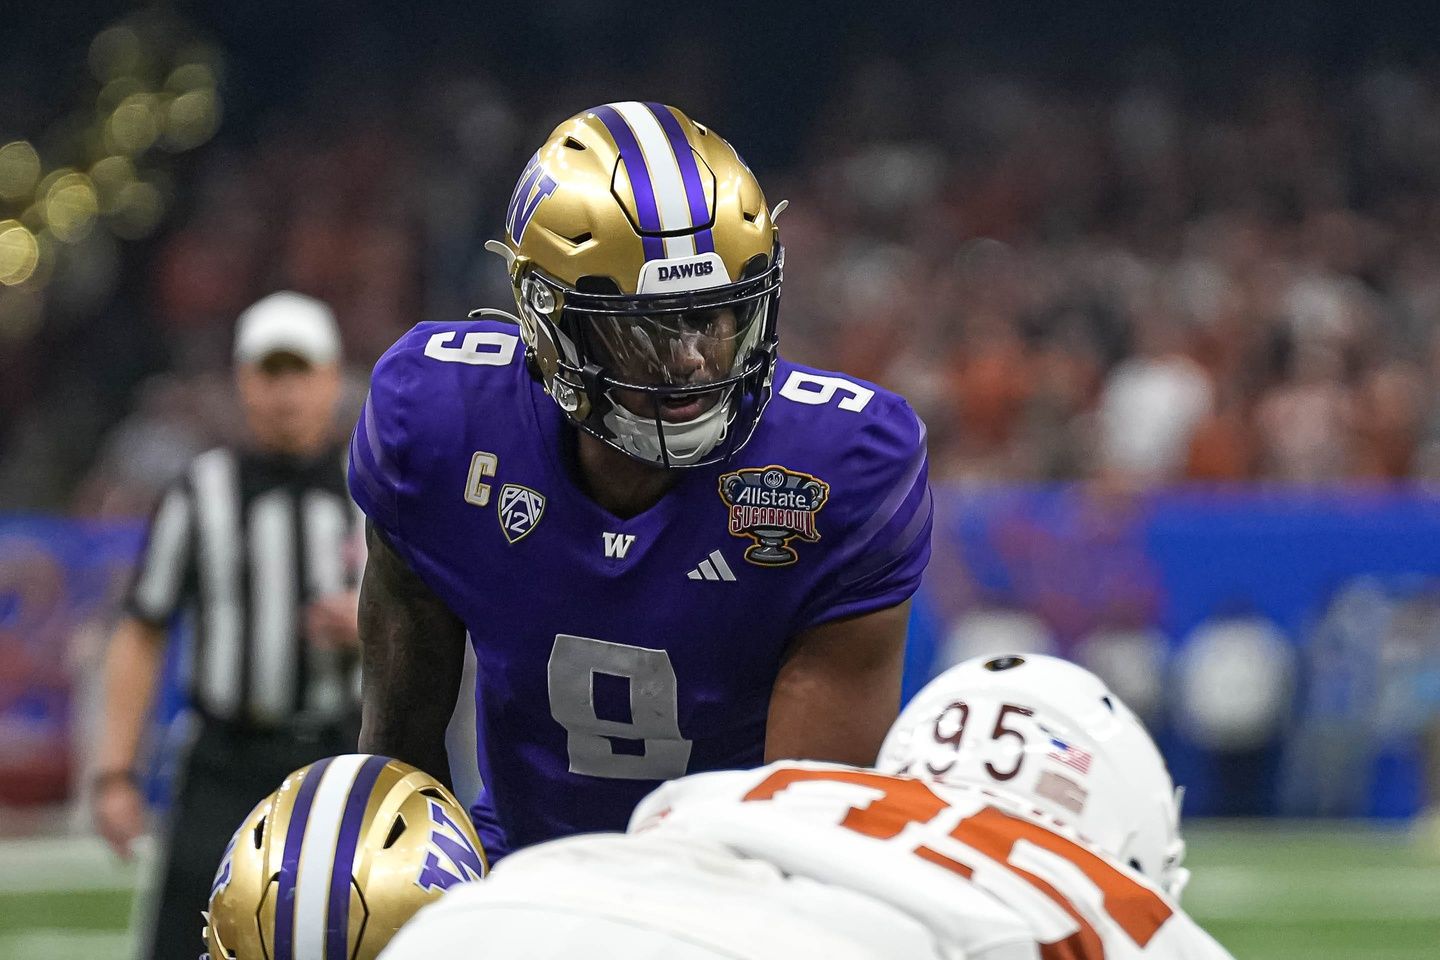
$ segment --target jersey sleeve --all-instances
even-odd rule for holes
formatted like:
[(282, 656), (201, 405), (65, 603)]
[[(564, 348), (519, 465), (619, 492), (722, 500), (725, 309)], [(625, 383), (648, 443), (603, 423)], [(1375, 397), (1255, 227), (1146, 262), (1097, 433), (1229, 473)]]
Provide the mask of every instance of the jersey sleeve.
[(841, 531), (827, 534), (840, 537), (836, 559), (802, 614), (799, 629), (892, 607), (913, 596), (929, 559), (933, 506), (929, 482), (925, 425), (904, 400), (893, 396), (887, 406), (860, 427), (847, 453), (844, 473), (849, 489), (832, 492), (832, 496), (844, 496), (850, 505)]
[(348, 483), (352, 499), (387, 542), (417, 574), (424, 575), (423, 565), (417, 562), (414, 539), (422, 534), (422, 496), (434, 494), (428, 487), (438, 447), (436, 416), (426, 414), (427, 402), (451, 388), (442, 369), (427, 369), (424, 344), (433, 324), (420, 324), (395, 343), (377, 363), (372, 374), (370, 387), (350, 442)]
[(403, 363), (388, 353), (375, 368), (370, 388), (351, 439), (348, 472), (348, 479), (351, 496), (368, 519), (392, 541), (401, 541), (401, 503), (404, 479), (401, 471), (410, 437), (411, 405)]
[(146, 541), (125, 601), (126, 613), (153, 627), (165, 627), (185, 598), (185, 591), (193, 559), (193, 539), (194, 511), (188, 484), (182, 479), (169, 486), (161, 499), (151, 520)]
[(1235, 960), (1232, 954), (1184, 912), (1176, 909), (1146, 946), (1142, 953), (1142, 957), (1169, 960)]

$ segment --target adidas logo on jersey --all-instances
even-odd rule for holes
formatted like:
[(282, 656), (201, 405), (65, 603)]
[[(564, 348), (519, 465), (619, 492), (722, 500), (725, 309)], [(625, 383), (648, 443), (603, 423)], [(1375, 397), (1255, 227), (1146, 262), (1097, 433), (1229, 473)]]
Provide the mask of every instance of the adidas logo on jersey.
[(738, 580), (719, 550), (715, 550), (695, 568), (687, 571), (687, 578), (693, 580), (724, 581), (732, 582)]

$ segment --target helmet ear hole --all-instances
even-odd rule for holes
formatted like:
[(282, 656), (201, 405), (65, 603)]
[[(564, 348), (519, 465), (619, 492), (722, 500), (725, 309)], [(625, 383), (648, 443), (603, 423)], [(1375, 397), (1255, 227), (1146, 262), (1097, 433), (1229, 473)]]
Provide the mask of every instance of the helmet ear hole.
[(262, 849), (263, 841), (264, 828), (266, 824), (267, 818), (262, 816), (253, 829), (253, 843), (255, 850)]
[(585, 144), (573, 137), (567, 137), (563, 142), (563, 146), (571, 150), (582, 151), (588, 149)]
[(407, 827), (404, 817), (400, 815), (397, 815), (392, 825), (391, 829), (382, 845), (382, 849), (388, 850), (394, 845), (403, 834)]
[(576, 282), (575, 287), (577, 291), (584, 293), (607, 294), (619, 294), (621, 289), (618, 283), (611, 277), (591, 274), (580, 277)]
[(1111, 713), (1115, 713), (1115, 706), (1110, 696), (1106, 695), (1101, 698), (1101, 701)]
[(1143, 874), (1144, 872), (1142, 865), (1137, 859), (1132, 857), (1128, 862), (1128, 865), (1137, 872)]

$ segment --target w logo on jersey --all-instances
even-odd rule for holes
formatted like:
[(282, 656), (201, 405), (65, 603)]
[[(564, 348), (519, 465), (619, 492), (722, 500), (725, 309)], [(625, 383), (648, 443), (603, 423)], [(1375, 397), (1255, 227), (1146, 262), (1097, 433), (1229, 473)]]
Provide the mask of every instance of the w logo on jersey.
[(605, 554), (607, 558), (618, 559), (625, 559), (635, 540), (635, 534), (620, 534), (609, 532), (603, 532)]
[(457, 884), (480, 879), (486, 874), (486, 866), (484, 860), (462, 831), (437, 803), (432, 800), (428, 803), (432, 828), (427, 845), (425, 861), (415, 883), (425, 890), (448, 889)]
[(527, 536), (541, 520), (545, 506), (545, 497), (533, 489), (517, 484), (506, 484), (501, 489), (497, 507), (502, 530), (508, 541), (513, 544)]
[(523, 171), (508, 205), (505, 223), (511, 239), (516, 245), (520, 244), (526, 229), (541, 202), (556, 190), (558, 184), (543, 170), (538, 151), (530, 160)]

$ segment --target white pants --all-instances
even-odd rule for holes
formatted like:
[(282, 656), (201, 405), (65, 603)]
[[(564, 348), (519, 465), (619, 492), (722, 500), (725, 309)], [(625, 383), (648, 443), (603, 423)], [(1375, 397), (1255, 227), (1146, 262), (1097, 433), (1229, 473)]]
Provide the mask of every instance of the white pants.
[(739, 857), (722, 847), (699, 841), (599, 834), (546, 843), (506, 858), (486, 880), (456, 887), (403, 927), (380, 960), (573, 960), (791, 960), (814, 957), (829, 960), (932, 960), (939, 957), (930, 934), (913, 919), (870, 897), (783, 874), (768, 864)]

